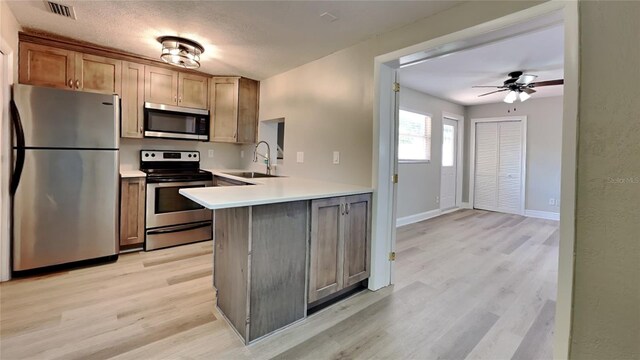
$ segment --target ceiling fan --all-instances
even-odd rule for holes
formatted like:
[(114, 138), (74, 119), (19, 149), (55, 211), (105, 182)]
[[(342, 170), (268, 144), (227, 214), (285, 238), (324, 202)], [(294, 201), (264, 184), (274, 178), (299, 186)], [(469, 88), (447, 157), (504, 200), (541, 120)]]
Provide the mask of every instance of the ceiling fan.
[(537, 77), (537, 75), (525, 74), (521, 71), (515, 71), (508, 74), (509, 78), (504, 81), (503, 85), (495, 86), (473, 86), (473, 88), (497, 88), (498, 90), (479, 95), (479, 97), (501, 92), (509, 91), (503, 101), (507, 103), (512, 103), (519, 98), (521, 102), (523, 102), (530, 98), (532, 94), (536, 92), (533, 88), (545, 86), (564, 85), (564, 79), (551, 80), (547, 81), (533, 82)]

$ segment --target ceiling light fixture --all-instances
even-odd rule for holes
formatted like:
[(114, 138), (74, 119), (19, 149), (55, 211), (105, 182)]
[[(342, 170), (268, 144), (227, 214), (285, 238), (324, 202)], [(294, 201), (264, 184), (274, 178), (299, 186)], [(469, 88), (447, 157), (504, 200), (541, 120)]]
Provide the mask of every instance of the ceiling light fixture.
[(505, 97), (503, 101), (506, 103), (512, 103), (517, 99), (518, 95), (518, 93), (517, 92), (512, 90), (513, 91), (509, 91), (509, 92)]
[(519, 98), (521, 102), (523, 102), (530, 98), (532, 96), (527, 93), (523, 91), (524, 92), (519, 92)]
[(169, 64), (189, 69), (196, 69), (200, 67), (200, 56), (204, 51), (203, 46), (192, 40), (175, 36), (164, 36), (157, 39), (162, 45), (161, 59)]

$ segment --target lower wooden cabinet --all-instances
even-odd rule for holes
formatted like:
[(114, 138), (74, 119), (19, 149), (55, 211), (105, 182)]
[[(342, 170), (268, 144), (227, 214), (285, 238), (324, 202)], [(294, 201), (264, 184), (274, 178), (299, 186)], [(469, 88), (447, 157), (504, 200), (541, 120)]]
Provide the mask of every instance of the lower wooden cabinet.
[(137, 178), (123, 178), (121, 181), (120, 221), (120, 246), (128, 246), (140, 244), (144, 243), (145, 231), (145, 178), (141, 177)]
[(368, 278), (370, 274), (371, 224), (371, 194), (366, 194), (350, 196), (313, 200), (311, 206), (310, 266), (309, 270), (308, 303), (312, 303)]

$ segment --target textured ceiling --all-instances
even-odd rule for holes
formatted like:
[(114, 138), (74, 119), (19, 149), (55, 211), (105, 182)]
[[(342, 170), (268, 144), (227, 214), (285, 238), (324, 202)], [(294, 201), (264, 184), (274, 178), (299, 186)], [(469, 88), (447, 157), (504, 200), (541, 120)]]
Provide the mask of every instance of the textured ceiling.
[[(513, 37), (497, 42), (426, 61), (400, 70), (400, 82), (404, 86), (447, 100), (463, 105), (470, 105), (501, 102), (505, 96), (504, 92), (479, 98), (478, 95), (491, 91), (487, 88), (472, 88), (473, 85), (501, 85), (511, 71), (522, 70), (526, 73), (538, 75), (537, 81), (563, 79), (564, 38), (562, 25), (557, 25), (552, 27)], [(561, 96), (563, 92), (563, 86), (550, 86), (536, 89), (535, 97)]]
[[(198, 41), (205, 46), (201, 70), (213, 74), (246, 76), (257, 79), (263, 79), (293, 68), (364, 40), (374, 35), (398, 28), (456, 5), (463, 1), (85, 1), (57, 1), (75, 7), (77, 21), (47, 12), (44, 1), (7, 1), (19, 23), (23, 26), (152, 57), (159, 57), (160, 46), (155, 39), (163, 35), (179, 35)], [(339, 18), (333, 22), (319, 16), (327, 11)]]

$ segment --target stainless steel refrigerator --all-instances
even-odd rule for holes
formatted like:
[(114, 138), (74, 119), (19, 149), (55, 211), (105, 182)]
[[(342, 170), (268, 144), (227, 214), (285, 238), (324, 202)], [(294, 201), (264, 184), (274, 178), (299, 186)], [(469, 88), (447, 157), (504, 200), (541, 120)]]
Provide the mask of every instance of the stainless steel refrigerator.
[(119, 249), (118, 241), (119, 167), (119, 132), (120, 116), (118, 96), (23, 85), (14, 85), (11, 106), (11, 114), (14, 133), (13, 161), (14, 165), (11, 181), (12, 207), (12, 261), (14, 272), (67, 263), (116, 255)]

